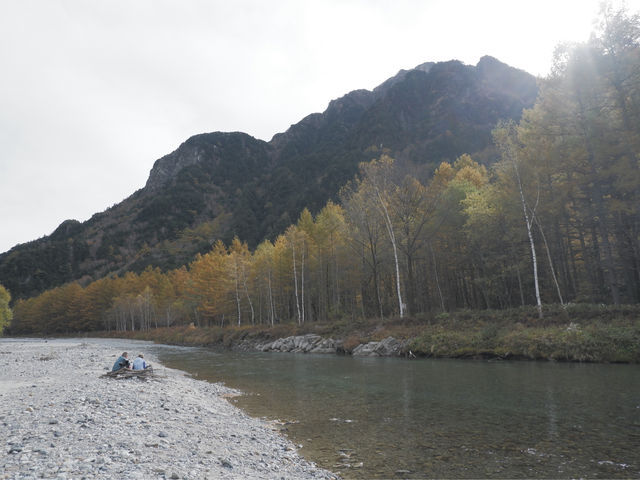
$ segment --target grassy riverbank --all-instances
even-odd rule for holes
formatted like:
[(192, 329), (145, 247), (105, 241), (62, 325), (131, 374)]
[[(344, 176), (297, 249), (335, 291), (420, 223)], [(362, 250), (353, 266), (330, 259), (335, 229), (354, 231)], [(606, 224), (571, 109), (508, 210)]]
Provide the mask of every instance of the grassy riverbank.
[(253, 326), (205, 327), (185, 326), (155, 329), (143, 332), (110, 332), (103, 335), (150, 340), (167, 344), (210, 346), (223, 346), (227, 348), (241, 348), (284, 337), (314, 333), (329, 338), (341, 340), (345, 353), (350, 353), (358, 344), (381, 340), (390, 336), (400, 340), (407, 340), (406, 350), (418, 356), (450, 358), (503, 358), (568, 361), (640, 363), (640, 306), (579, 305), (545, 306), (545, 319), (538, 319), (534, 308), (526, 308), (496, 311), (464, 311), (419, 317), (359, 320), (343, 319), (332, 323), (282, 324), (271, 327), (263, 325)]

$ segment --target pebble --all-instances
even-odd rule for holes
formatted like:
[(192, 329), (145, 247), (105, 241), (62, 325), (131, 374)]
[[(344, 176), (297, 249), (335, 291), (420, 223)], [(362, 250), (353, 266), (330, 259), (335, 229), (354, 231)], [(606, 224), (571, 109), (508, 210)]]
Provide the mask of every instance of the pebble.
[[(153, 358), (149, 358), (157, 373), (156, 378), (150, 380), (106, 378), (102, 376), (124, 349), (132, 353), (144, 352), (147, 359), (152, 356), (144, 351), (146, 343), (105, 339), (54, 339), (40, 340), (0, 339), (0, 440), (3, 451), (0, 455), (0, 480), (43, 478), (67, 479), (76, 478), (109, 479), (115, 478), (166, 479), (242, 479), (246, 478), (277, 479), (338, 479), (338, 475), (322, 469), (302, 458), (289, 440), (271, 429), (265, 421), (251, 417), (227, 401), (223, 396), (239, 393), (222, 385), (197, 380), (180, 371), (166, 368)], [(81, 365), (79, 370), (70, 369), (69, 365)]]

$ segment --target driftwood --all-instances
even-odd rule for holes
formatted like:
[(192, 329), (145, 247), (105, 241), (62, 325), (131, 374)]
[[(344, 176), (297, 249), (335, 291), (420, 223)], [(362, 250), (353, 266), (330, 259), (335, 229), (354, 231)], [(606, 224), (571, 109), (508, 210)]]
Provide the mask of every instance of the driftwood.
[(146, 379), (155, 377), (152, 366), (142, 370), (134, 370), (126, 368), (122, 368), (118, 370), (108, 372), (102, 376), (104, 377), (115, 378), (135, 378)]

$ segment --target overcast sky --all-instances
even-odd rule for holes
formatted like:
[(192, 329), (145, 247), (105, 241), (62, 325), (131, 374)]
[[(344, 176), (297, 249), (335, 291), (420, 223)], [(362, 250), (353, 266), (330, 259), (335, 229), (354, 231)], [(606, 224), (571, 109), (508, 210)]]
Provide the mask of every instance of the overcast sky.
[[(314, 0), (0, 0), (0, 252), (51, 233), (65, 219), (85, 220), (129, 196), (144, 185), (155, 160), (172, 151), (193, 134), (216, 131), (243, 131), (266, 141), (310, 113), (323, 111), (331, 100), (359, 88), (371, 89), (402, 70), (427, 62), (455, 59), (474, 65), (486, 54), (541, 77), (549, 72), (554, 47), (561, 41), (586, 41), (598, 11), (599, 0), (467, 0)], [(627, 1), (629, 8), (637, 12), (639, 0)]]

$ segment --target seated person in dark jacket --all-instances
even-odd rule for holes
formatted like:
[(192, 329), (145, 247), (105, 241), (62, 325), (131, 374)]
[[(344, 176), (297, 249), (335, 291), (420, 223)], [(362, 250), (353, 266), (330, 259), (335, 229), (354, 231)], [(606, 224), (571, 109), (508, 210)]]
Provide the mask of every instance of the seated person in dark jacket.
[(113, 366), (112, 371), (114, 372), (119, 370), (123, 368), (130, 368), (130, 363), (128, 359), (128, 353), (124, 352), (116, 361)]

